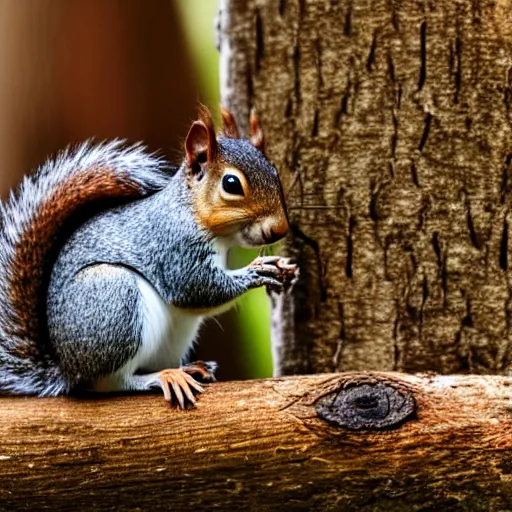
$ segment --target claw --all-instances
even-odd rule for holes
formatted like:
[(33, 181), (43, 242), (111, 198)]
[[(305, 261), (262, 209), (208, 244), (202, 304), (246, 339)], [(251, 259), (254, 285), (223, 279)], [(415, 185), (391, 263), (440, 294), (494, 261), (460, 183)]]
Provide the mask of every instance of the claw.
[(200, 383), (199, 383), (190, 375), (186, 373), (183, 373), (184, 380), (192, 387), (199, 392), (203, 392), (204, 390)]
[(174, 394), (175, 399), (181, 409), (185, 409), (186, 401), (195, 404), (196, 400), (193, 390), (200, 393), (204, 391), (204, 388), (190, 375), (181, 369), (168, 369), (160, 372), (159, 377), (160, 384), (163, 391), (165, 400), (171, 403)]
[(260, 256), (255, 259), (250, 265), (252, 267), (259, 268), (265, 265), (275, 265), (281, 259), (283, 259), (279, 256)]
[(183, 385), (182, 383), (178, 383), (177, 381), (172, 381), (171, 384), (173, 390), (177, 401), (181, 409), (185, 409), (185, 403), (183, 393), (181, 389)]
[(193, 403), (195, 403), (196, 399), (190, 387), (191, 386), (199, 392), (203, 392), (204, 388), (197, 383), (190, 375), (186, 374), (184, 374), (184, 380), (187, 381), (188, 385), (183, 386), (183, 388), (182, 388), (186, 395), (189, 400)]
[(160, 382), (162, 390), (164, 394), (164, 399), (169, 402), (171, 401), (171, 394), (169, 384), (167, 380), (160, 377)]
[(278, 293), (283, 289), (284, 285), (284, 283), (276, 279), (268, 278), (266, 283), (266, 287)]
[(279, 269), (284, 270), (294, 271), (297, 269), (297, 265), (290, 262), (291, 260), (287, 258), (282, 258), (282, 260), (278, 262), (277, 263), (276, 265)]

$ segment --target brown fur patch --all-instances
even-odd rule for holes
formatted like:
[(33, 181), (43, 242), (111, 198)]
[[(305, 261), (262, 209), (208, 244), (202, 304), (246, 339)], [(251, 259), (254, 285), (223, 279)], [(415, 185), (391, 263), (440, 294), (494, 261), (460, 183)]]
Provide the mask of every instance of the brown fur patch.
[(262, 152), (264, 152), (264, 145), (265, 147), (264, 141), (263, 132), (259, 123), (259, 118), (256, 113), (254, 107), (251, 111), (250, 120), (250, 126), (251, 134), (250, 141), (256, 148)]
[(224, 136), (231, 138), (240, 138), (239, 131), (234, 117), (230, 111), (222, 107), (221, 108), (221, 113), (223, 125), (223, 132)]
[(217, 141), (216, 137), (214, 124), (212, 116), (210, 110), (204, 105), (199, 105), (198, 112), (198, 116), (199, 120), (205, 127), (207, 131), (208, 141), (208, 162), (211, 162), (216, 159), (217, 155)]
[[(92, 169), (87, 172), (72, 177), (56, 189), (53, 193), (41, 206), (15, 247), (15, 254), (12, 266), (14, 273), (10, 283), (10, 298), (18, 323), (18, 335), (27, 339), (38, 339), (40, 335), (40, 312), (44, 279), (43, 273), (48, 267), (47, 257), (54, 247), (59, 233), (71, 216), (81, 209), (101, 200), (142, 197), (139, 185), (128, 179), (119, 176), (109, 169)], [(19, 347), (23, 357), (34, 355), (25, 353), (28, 347)], [(30, 349), (35, 352), (37, 344), (31, 344)]]
[(199, 209), (197, 217), (199, 224), (201, 225), (216, 236), (224, 236), (230, 234), (230, 231), (233, 231), (239, 224), (252, 219), (256, 216), (245, 209), (239, 208), (230, 208), (220, 204), (217, 208), (212, 208), (207, 205), (204, 209)]

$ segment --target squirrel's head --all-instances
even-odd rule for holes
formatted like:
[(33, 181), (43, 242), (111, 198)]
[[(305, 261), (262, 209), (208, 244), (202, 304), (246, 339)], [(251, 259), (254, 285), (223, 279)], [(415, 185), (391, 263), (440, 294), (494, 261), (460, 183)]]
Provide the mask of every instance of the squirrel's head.
[(185, 168), (188, 185), (190, 189), (194, 214), (199, 225), (217, 237), (230, 237), (234, 244), (244, 247), (254, 248), (274, 243), (285, 236), (289, 230), (289, 226), (280, 178), (277, 171), (263, 154), (263, 137), (256, 114), (251, 113), (251, 139), (241, 139), (232, 114), (222, 108), (223, 131), (216, 136), (211, 115), (206, 107), (201, 107), (199, 119), (193, 123), (188, 133), (185, 144), (186, 157)]

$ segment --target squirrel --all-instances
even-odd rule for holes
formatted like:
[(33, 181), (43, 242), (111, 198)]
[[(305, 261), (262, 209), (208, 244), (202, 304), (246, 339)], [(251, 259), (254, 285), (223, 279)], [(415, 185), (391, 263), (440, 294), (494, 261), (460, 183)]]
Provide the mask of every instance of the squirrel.
[(264, 140), (256, 113), (250, 113), (251, 138), (241, 138), (232, 113), (222, 108), (223, 131), (216, 135), (210, 111), (201, 105), (198, 119), (192, 123), (184, 144), (185, 156), (180, 167), (172, 171), (165, 161), (141, 145), (129, 146), (118, 140), (95, 145), (87, 141), (74, 150), (68, 149), (43, 165), (33, 175), (25, 177), (18, 189), (0, 207), (0, 394), (54, 396), (86, 390), (97, 392), (163, 390), (165, 399), (184, 408), (195, 403), (202, 383), (214, 380), (215, 362), (183, 364), (204, 318), (226, 310), (244, 291), (263, 286), (278, 292), (291, 288), (299, 271), (286, 257), (260, 256), (243, 269), (229, 270), (226, 265), (227, 250), (233, 246), (255, 248), (272, 244), (287, 235), (289, 224), (281, 182), (277, 170), (263, 154)]

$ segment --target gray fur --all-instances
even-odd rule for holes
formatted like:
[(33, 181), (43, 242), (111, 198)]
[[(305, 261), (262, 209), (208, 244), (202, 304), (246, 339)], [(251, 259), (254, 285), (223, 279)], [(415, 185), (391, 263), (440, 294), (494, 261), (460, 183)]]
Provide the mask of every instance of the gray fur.
[(141, 320), (137, 313), (140, 309), (138, 288), (133, 273), (123, 267), (107, 265), (93, 265), (83, 269), (68, 280), (59, 282), (61, 286), (53, 285), (48, 301), (48, 317), (49, 329), (60, 363), (60, 368), (70, 388), (85, 386), (99, 375), (105, 375), (115, 372), (128, 360), (135, 355), (140, 343)]
[(122, 206), (94, 217), (75, 232), (61, 252), (53, 270), (49, 294), (49, 304), (53, 303), (52, 295), (60, 293), (63, 284), (83, 268), (93, 264), (104, 263), (127, 266), (143, 276), (152, 284), (167, 303), (180, 307), (194, 309), (213, 309), (232, 300), (248, 289), (251, 284), (236, 272), (226, 271), (217, 264), (214, 241), (207, 232), (199, 230), (188, 203), (189, 197), (182, 168), (170, 181), (166, 188), (146, 199)]

